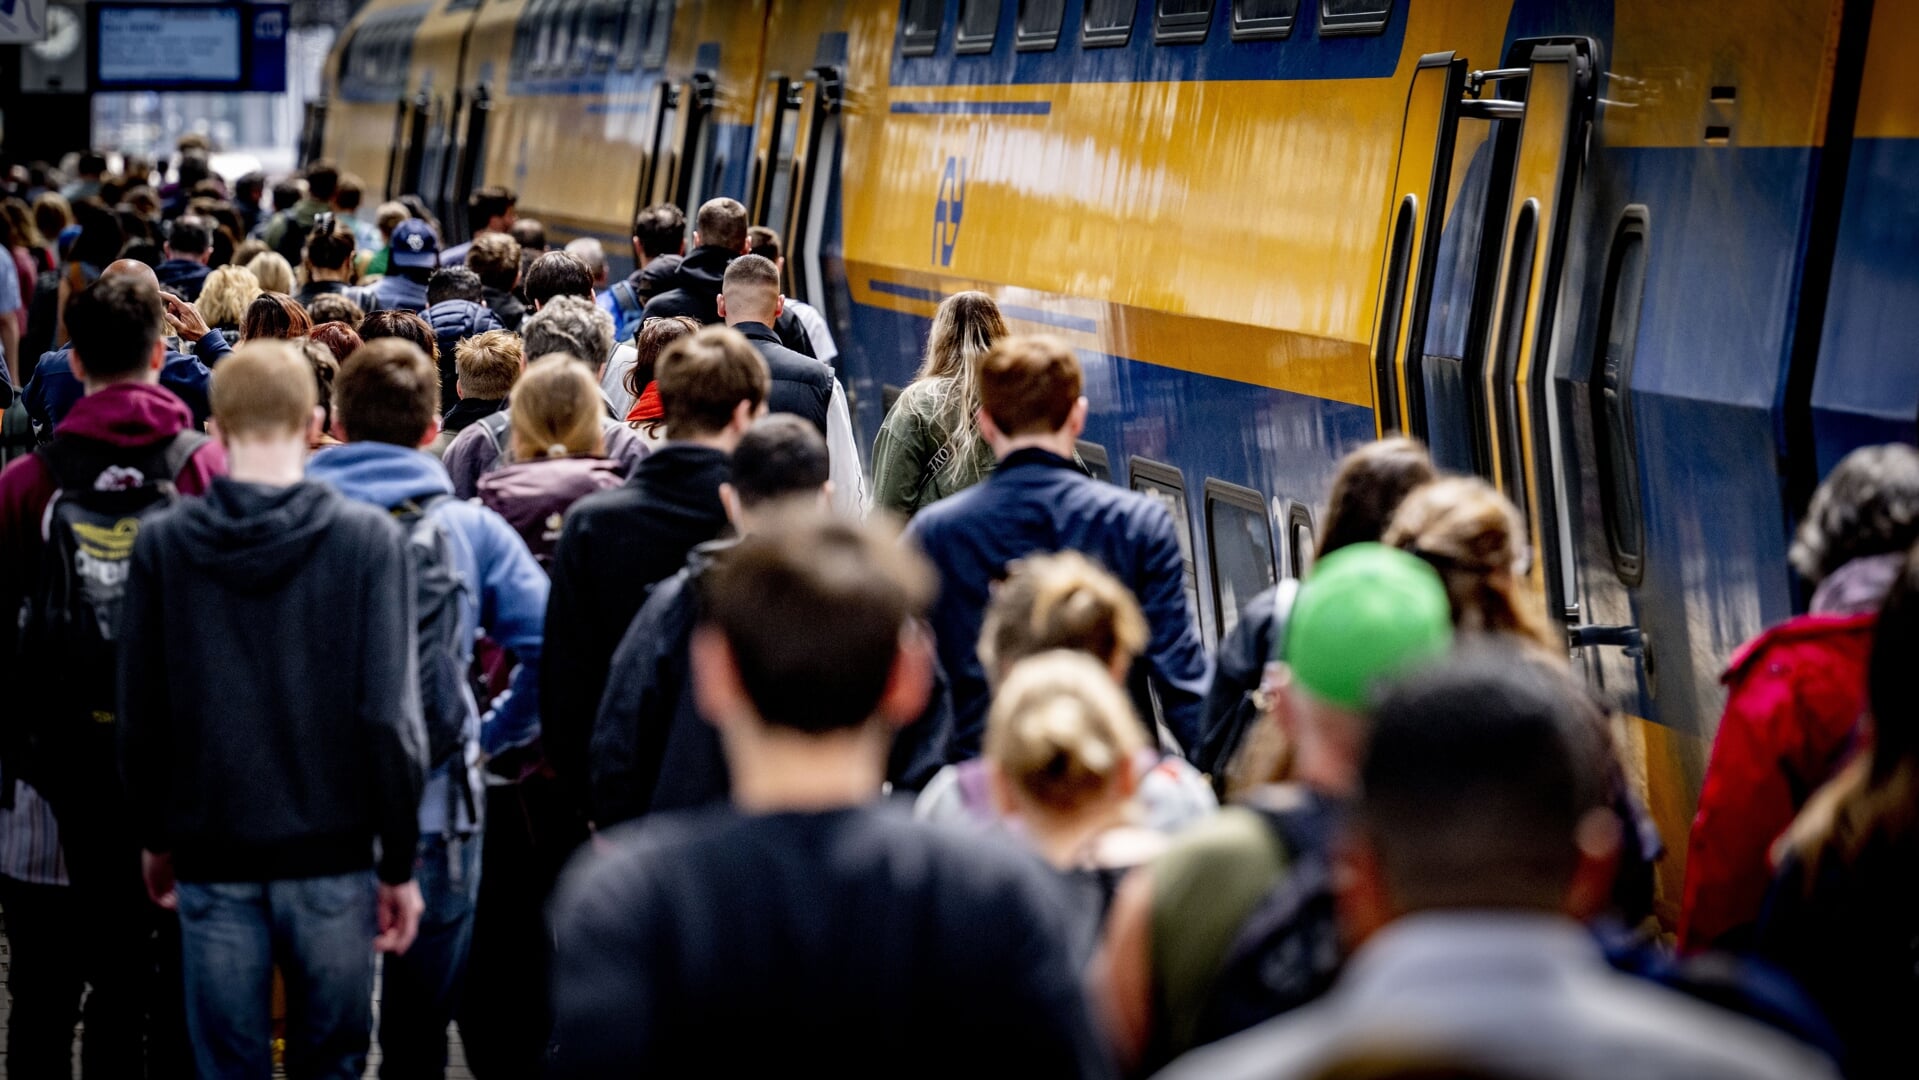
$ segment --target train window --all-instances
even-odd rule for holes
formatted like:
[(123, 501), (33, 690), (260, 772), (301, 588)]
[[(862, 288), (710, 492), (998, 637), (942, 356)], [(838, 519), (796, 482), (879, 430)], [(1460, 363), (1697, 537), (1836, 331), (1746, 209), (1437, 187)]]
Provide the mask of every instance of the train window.
[(1086, 47), (1120, 47), (1128, 43), (1136, 14), (1138, 0), (1086, 0), (1082, 28), (1082, 45)]
[(1155, 19), (1155, 42), (1161, 44), (1195, 44), (1205, 41), (1212, 19), (1214, 0), (1156, 0)]
[(1017, 51), (1049, 51), (1057, 46), (1065, 12), (1065, 0), (1020, 0), (1016, 44)]
[(1175, 524), (1182, 559), (1184, 580), (1190, 610), (1195, 620), (1199, 619), (1200, 606), (1190, 521), (1188, 515), (1182, 474), (1172, 466), (1134, 455), (1129, 462), (1132, 489), (1152, 496), (1164, 504)]
[(638, 66), (650, 24), (655, 12), (652, 0), (634, 0), (626, 12), (624, 21), (621, 25), (614, 65), (618, 71), (632, 71)]
[(779, 86), (774, 104), (772, 166), (763, 200), (762, 223), (789, 235), (788, 220), (793, 192), (793, 175), (798, 137), (801, 125), (799, 111), (804, 102), (803, 85), (784, 79), (778, 79)]
[(1110, 459), (1107, 451), (1102, 445), (1085, 440), (1079, 440), (1076, 444), (1076, 456), (1080, 465), (1095, 479), (1110, 483), (1112, 478)]
[(610, 70), (621, 50), (623, 25), (627, 16), (625, 0), (591, 0), (590, 17), (592, 31), (589, 39), (592, 47), (587, 70), (595, 74), (603, 74)]
[(909, 56), (924, 56), (933, 54), (936, 50), (944, 16), (945, 0), (905, 0), (902, 20), (903, 54)]
[(659, 68), (664, 64), (670, 43), (670, 31), (675, 9), (675, 0), (656, 0), (653, 4), (654, 13), (648, 27), (648, 34), (641, 64), (648, 69)]
[(1278, 39), (1290, 36), (1297, 15), (1298, 0), (1234, 0), (1232, 27), (1232, 39), (1237, 40)]
[(1273, 530), (1264, 499), (1257, 491), (1208, 478), (1204, 487), (1208, 550), (1214, 618), (1219, 638), (1224, 638), (1236, 626), (1241, 608), (1254, 596), (1277, 583)]
[(1356, 34), (1377, 34), (1384, 31), (1390, 16), (1393, 0), (1321, 0), (1320, 35), (1325, 36)]
[(960, 54), (990, 53), (994, 44), (1002, 5), (1001, 0), (960, 0), (960, 13), (954, 52)]
[(1640, 501), (1638, 466), (1630, 403), (1632, 369), (1646, 275), (1646, 238), (1648, 217), (1645, 206), (1635, 205), (1625, 209), (1613, 239), (1599, 314), (1598, 335), (1592, 373), (1591, 402), (1605, 525), (1615, 569), (1624, 584), (1637, 587), (1643, 579), (1644, 521)]
[(572, 76), (582, 75), (587, 72), (595, 47), (592, 39), (594, 7), (593, 0), (571, 0), (563, 18), (571, 33), (568, 50), (565, 55), (565, 74)]
[(1288, 509), (1287, 569), (1290, 577), (1302, 580), (1310, 573), (1316, 557), (1316, 532), (1311, 510), (1302, 503), (1292, 502)]

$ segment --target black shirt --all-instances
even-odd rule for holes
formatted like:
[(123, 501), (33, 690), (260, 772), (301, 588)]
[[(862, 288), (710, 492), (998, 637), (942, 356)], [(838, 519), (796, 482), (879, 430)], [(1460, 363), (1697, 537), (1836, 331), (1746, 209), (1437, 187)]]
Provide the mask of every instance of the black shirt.
[(731, 810), (661, 815), (609, 834), (600, 850), (579, 859), (561, 890), (553, 914), (558, 946), (554, 982), (556, 1076), (711, 1075), (969, 1076), (1100, 1076), (1111, 1070), (1092, 1025), (1068, 947), (1067, 899), (1039, 862), (1012, 848), (915, 823), (894, 809), (872, 806), (819, 813), (747, 815)]

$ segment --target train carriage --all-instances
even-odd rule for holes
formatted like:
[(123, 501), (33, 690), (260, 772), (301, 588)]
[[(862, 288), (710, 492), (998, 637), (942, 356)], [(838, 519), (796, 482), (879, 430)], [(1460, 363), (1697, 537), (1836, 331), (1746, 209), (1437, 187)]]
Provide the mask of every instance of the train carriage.
[[(629, 222), (640, 205), (732, 195), (788, 238), (788, 292), (825, 310), (841, 343), (840, 370), (868, 444), (893, 393), (908, 381), (940, 298), (970, 287), (993, 293), (1016, 328), (1061, 334), (1081, 352), (1094, 408), (1081, 454), (1100, 475), (1165, 498), (1181, 525), (1192, 605), (1215, 642), (1253, 592), (1310, 567), (1313, 519), (1338, 456), (1384, 431), (1418, 434), (1448, 468), (1486, 475), (1524, 509), (1536, 580), (1579, 668), (1629, 717), (1629, 753), (1670, 844), (1684, 836), (1721, 701), (1717, 673), (1737, 643), (1801, 605), (1784, 558), (1795, 516), (1819, 476), (1854, 445), (1912, 436), (1919, 385), (1919, 79), (1898, 54), (1919, 36), (1919, 8), (1880, 0), (983, 0), (373, 0), (340, 38), (321, 149), (389, 193), (421, 191), (458, 240), (465, 192), (501, 182), (557, 237), (593, 236), (630, 267)], [(1662, 896), (1677, 896), (1677, 856), (1663, 864)]]

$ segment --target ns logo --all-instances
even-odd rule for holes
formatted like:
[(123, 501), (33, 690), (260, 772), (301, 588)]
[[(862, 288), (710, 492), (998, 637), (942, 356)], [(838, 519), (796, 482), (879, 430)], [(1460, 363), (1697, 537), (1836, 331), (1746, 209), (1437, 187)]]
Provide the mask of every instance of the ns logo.
[(934, 212), (932, 244), (932, 260), (942, 267), (950, 267), (961, 226), (966, 184), (967, 162), (964, 158), (948, 157), (939, 186)]

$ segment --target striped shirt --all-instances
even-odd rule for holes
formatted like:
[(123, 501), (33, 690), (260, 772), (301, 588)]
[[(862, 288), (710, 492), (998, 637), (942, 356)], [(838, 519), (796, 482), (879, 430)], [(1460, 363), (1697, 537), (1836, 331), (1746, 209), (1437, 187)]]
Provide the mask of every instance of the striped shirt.
[(28, 884), (64, 886), (69, 884), (55, 818), (49, 804), (29, 785), (15, 780), (14, 804), (11, 810), (0, 807), (0, 875)]

